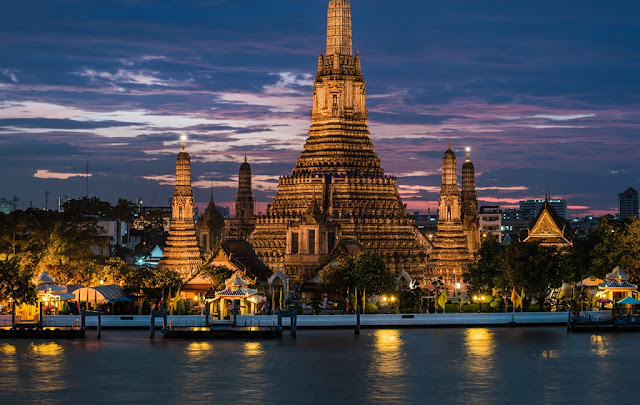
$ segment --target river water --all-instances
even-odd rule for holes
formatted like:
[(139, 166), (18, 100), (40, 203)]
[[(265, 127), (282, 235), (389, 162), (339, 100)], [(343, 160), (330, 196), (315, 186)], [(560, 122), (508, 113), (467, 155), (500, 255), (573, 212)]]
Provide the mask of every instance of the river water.
[(168, 341), (158, 336), (152, 341), (144, 330), (104, 330), (101, 341), (90, 335), (84, 340), (51, 342), (0, 341), (0, 404), (78, 404), (85, 401), (91, 404), (238, 404), (327, 403), (416, 404), (439, 403), (445, 404), (534, 403), (632, 403), (637, 402), (640, 352), (640, 334), (567, 334), (564, 328), (523, 328), (395, 329), (365, 330), (357, 337), (349, 330), (299, 330), (296, 340), (287, 335), (281, 340), (261, 341)]

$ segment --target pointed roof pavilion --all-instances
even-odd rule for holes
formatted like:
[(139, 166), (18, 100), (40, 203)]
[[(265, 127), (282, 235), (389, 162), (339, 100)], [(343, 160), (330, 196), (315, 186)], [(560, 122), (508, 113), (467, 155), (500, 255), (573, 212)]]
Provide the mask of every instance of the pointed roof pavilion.
[(528, 235), (523, 242), (530, 242), (539, 243), (543, 246), (551, 246), (559, 248), (563, 248), (573, 245), (566, 237), (565, 232), (566, 228), (559, 216), (553, 207), (549, 202), (549, 195), (546, 194), (544, 203), (533, 222), (534, 225), (528, 230)]

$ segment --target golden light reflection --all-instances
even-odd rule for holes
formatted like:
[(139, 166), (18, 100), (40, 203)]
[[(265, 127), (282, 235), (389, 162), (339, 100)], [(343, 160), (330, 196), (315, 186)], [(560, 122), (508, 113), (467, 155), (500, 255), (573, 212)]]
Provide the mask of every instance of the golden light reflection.
[(494, 354), (494, 333), (490, 330), (486, 328), (470, 328), (465, 330), (464, 339), (464, 343), (467, 353), (467, 367), (470, 372), (486, 375), (490, 375), (493, 362), (491, 361)]
[(63, 378), (63, 371), (65, 368), (66, 358), (64, 354), (64, 347), (57, 343), (52, 342), (50, 343), (31, 343), (29, 350), (32, 356), (35, 360), (34, 371), (34, 376), (40, 383), (41, 389), (45, 391), (61, 391), (69, 388), (69, 383), (67, 379)]
[(397, 376), (403, 373), (403, 364), (402, 339), (398, 330), (384, 329), (380, 329), (375, 332), (374, 337), (374, 345), (376, 349), (376, 358), (373, 363), (374, 364), (375, 372), (381, 376)]
[(202, 355), (213, 351), (213, 345), (207, 342), (191, 342), (186, 348), (187, 355), (194, 356), (198, 357)]
[(541, 357), (543, 358), (552, 359), (558, 359), (561, 357), (560, 352), (559, 350), (546, 350), (541, 353)]
[(465, 345), (469, 354), (474, 356), (483, 357), (488, 357), (492, 355), (494, 347), (493, 334), (489, 329), (483, 328), (470, 328), (465, 331)]
[(35, 354), (43, 356), (61, 356), (64, 350), (63, 347), (59, 344), (52, 342), (50, 343), (36, 344), (32, 343), (30, 346), (30, 350), (34, 352)]
[(400, 403), (404, 394), (404, 385), (396, 382), (403, 379), (407, 371), (406, 362), (406, 355), (403, 349), (403, 341), (401, 332), (397, 330), (387, 329), (379, 329), (374, 332), (373, 337), (375, 350), (371, 352), (370, 371), (371, 376), (378, 381), (384, 381), (384, 383), (378, 385), (369, 393), (374, 400), (378, 401), (382, 398), (389, 403)]
[(4, 345), (0, 345), (0, 352), (4, 354), (11, 355), (15, 354), (16, 353), (16, 349), (14, 345), (8, 344), (2, 344)]
[(610, 354), (610, 349), (609, 345), (602, 335), (592, 335), (590, 340), (591, 342), (591, 352), (599, 356), (606, 356)]
[(263, 354), (263, 347), (261, 343), (257, 342), (246, 342), (244, 346), (244, 354), (247, 356), (255, 356)]

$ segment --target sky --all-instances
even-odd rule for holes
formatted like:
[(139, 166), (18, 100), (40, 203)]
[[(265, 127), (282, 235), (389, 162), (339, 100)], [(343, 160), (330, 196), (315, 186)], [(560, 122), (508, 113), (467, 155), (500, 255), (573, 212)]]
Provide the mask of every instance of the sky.
[[(81, 197), (86, 194), (86, 166), (89, 159), (89, 194), (114, 202), (119, 198), (142, 199), (145, 205), (169, 205), (180, 135), (187, 135), (196, 203), (208, 203), (211, 185), (218, 205), (229, 205), (237, 190), (238, 170), (246, 152), (253, 171), (253, 182), (259, 210), (262, 214), (276, 193), (278, 177), (291, 173), (309, 131), (312, 88), (319, 53), (325, 50), (327, 0), (25, 0), (0, 2), (0, 198), (19, 197), (18, 209), (45, 206), (45, 191), (49, 191), (49, 209), (60, 196)], [(640, 2), (633, 0), (602, 1), (492, 0), (352, 0), (354, 46), (360, 53), (367, 87), (370, 134), (386, 173), (397, 176), (400, 193), (410, 212), (437, 208), (442, 156), (450, 138), (460, 169), (468, 146), (476, 168), (479, 203), (516, 207), (519, 200), (544, 197), (547, 190), (553, 198), (567, 198), (571, 217), (615, 213), (618, 194), (630, 187), (640, 189)]]

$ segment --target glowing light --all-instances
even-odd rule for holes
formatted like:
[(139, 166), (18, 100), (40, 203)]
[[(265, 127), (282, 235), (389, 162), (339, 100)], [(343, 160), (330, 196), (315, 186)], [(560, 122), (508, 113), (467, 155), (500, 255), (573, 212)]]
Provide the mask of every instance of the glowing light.
[(392, 296), (391, 299), (391, 301), (395, 301), (395, 296)]
[(63, 347), (59, 344), (55, 343), (35, 344), (31, 343), (30, 349), (34, 352), (39, 355), (48, 356), (58, 356), (62, 355), (63, 351)]
[(181, 139), (182, 142), (186, 142), (187, 141), (187, 137), (186, 135), (182, 135), (180, 139)]
[(471, 152), (471, 148), (470, 147), (466, 147), (466, 149), (465, 149), (467, 153)]
[(244, 344), (245, 355), (252, 356), (260, 355), (263, 353), (262, 344), (258, 342), (248, 342)]
[(1, 352), (5, 354), (15, 354), (16, 352), (16, 347), (10, 344), (2, 344), (4, 345), (0, 346), (0, 352)]
[(198, 356), (205, 353), (211, 352), (213, 349), (213, 345), (207, 342), (192, 342), (186, 347), (186, 351), (188, 355), (193, 356)]

